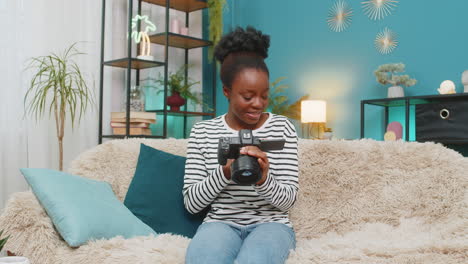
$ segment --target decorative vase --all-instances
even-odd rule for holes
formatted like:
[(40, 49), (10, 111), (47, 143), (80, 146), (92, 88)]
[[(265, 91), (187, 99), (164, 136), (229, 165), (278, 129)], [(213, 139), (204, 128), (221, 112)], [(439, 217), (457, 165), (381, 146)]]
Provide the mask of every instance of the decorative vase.
[(133, 86), (131, 87), (130, 96), (130, 110), (132, 111), (141, 112), (145, 111), (145, 105), (144, 94), (141, 86)]
[(173, 91), (171, 97), (170, 95), (167, 99), (167, 105), (169, 105), (171, 111), (180, 111), (180, 106), (184, 105), (186, 102), (186, 100), (182, 97), (181, 97), (179, 93)]
[(462, 83), (464, 86), (464, 93), (468, 93), (468, 70), (465, 70), (462, 74)]
[(30, 264), (30, 263), (28, 259), (24, 257), (11, 256), (9, 257), (0, 257), (0, 264), (4, 264), (8, 263), (15, 264)]
[(388, 98), (403, 97), (404, 97), (404, 91), (402, 87), (400, 86), (392, 86), (388, 88)]
[(176, 19), (172, 19), (171, 24), (171, 32), (177, 34), (181, 33), (180, 32), (180, 20), (175, 18)]

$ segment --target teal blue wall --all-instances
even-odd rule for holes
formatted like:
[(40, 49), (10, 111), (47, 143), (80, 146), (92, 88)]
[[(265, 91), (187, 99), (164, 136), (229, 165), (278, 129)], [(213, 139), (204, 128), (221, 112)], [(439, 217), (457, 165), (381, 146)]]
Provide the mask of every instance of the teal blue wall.
[[(419, 95), (436, 94), (440, 83), (444, 80), (453, 80), (457, 86), (457, 92), (463, 91), (460, 79), (462, 72), (468, 68), (468, 19), (466, 13), (468, 9), (468, 0), (436, 1), (419, 0), (401, 1), (391, 15), (379, 21), (370, 20), (363, 12), (359, 1), (347, 1), (354, 11), (351, 25), (345, 32), (337, 33), (330, 30), (326, 22), (329, 9), (335, 1), (329, 0), (315, 1), (305, 0), (282, 1), (278, 0), (228, 0), (228, 7), (224, 13), (225, 33), (237, 25), (244, 26), (251, 25), (271, 35), (270, 57), (266, 60), (270, 70), (271, 81), (281, 76), (287, 76), (286, 82), (291, 88), (287, 93), (292, 103), (305, 93), (316, 99), (324, 99), (328, 102), (327, 111), (328, 126), (333, 128), (335, 136), (339, 138), (360, 138), (360, 100), (386, 97), (386, 88), (376, 83), (373, 72), (379, 65), (386, 63), (402, 62), (406, 64), (407, 73), (418, 80), (418, 85), (404, 89), (407, 95)], [(398, 34), (399, 45), (390, 55), (382, 55), (377, 52), (374, 46), (375, 35), (387, 26)], [(375, 107), (368, 107), (366, 122), (366, 137), (381, 139), (383, 132), (381, 128), (382, 111)], [(221, 92), (221, 84), (218, 80), (217, 107), (217, 115), (227, 112), (227, 102)], [(391, 121), (397, 120), (403, 122), (396, 114), (391, 113)]]

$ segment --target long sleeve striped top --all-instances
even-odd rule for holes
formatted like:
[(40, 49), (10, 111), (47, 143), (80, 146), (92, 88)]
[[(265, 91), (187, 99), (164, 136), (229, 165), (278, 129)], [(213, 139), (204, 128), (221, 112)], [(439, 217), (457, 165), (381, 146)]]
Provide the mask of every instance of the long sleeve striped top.
[(291, 226), (288, 216), (288, 211), (293, 205), (296, 199), (298, 191), (298, 169), (297, 146), (297, 135), (294, 127), (286, 117), (269, 113), (269, 117), (260, 128), (253, 130), (253, 135), (263, 139), (285, 139), (286, 143), (283, 150), (272, 151), (266, 152), (270, 166), (267, 180), (261, 185), (241, 186), (226, 178), (223, 173), (222, 166), (218, 164), (217, 155), (218, 142), (220, 137), (229, 137), (238, 136), (238, 132), (228, 126), (223, 115), (213, 119), (199, 122), (193, 126), (188, 143), (183, 192), (185, 206), (189, 212), (196, 213), (201, 211), (211, 204), (211, 208), (204, 220), (205, 222), (220, 221), (246, 226), (251, 224), (273, 222), (281, 223)]

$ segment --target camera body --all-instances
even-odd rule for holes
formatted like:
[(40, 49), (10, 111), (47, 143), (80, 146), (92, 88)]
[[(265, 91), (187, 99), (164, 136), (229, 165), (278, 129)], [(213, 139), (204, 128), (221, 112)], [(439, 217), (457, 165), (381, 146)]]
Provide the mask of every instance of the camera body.
[(254, 184), (260, 180), (262, 175), (260, 165), (255, 157), (240, 154), (240, 148), (247, 146), (256, 146), (263, 151), (279, 150), (283, 149), (285, 143), (285, 139), (271, 140), (266, 140), (255, 137), (253, 137), (252, 130), (244, 129), (239, 131), (239, 137), (223, 137), (219, 139), (218, 150), (218, 163), (221, 165), (226, 165), (228, 159), (235, 159), (231, 166), (231, 177), (233, 181), (240, 185), (250, 185)]

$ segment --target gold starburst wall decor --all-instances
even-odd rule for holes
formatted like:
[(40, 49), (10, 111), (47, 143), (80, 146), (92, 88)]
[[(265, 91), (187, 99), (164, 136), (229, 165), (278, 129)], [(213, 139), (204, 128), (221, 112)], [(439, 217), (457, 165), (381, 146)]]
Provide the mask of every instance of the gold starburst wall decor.
[(346, 29), (350, 24), (353, 11), (352, 10), (344, 0), (337, 0), (334, 4), (330, 10), (327, 22), (331, 30), (335, 31), (336, 32), (340, 32)]
[(362, 4), (365, 14), (371, 19), (375, 20), (379, 20), (385, 17), (390, 14), (396, 6), (396, 4), (399, 2), (395, 0), (369, 0), (367, 1), (363, 1)]
[(375, 45), (377, 50), (382, 54), (388, 54), (392, 52), (396, 47), (398, 43), (397, 38), (396, 40), (397, 35), (391, 30), (387, 28), (384, 28), (384, 30), (378, 33), (375, 40)]

